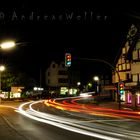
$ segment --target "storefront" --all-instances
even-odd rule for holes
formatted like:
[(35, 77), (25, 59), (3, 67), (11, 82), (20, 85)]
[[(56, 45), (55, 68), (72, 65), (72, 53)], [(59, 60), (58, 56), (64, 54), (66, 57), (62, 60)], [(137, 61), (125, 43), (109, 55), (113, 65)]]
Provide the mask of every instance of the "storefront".
[(136, 92), (135, 95), (131, 95), (133, 94), (129, 91), (128, 91), (126, 92), (125, 93), (125, 98), (126, 98), (125, 102), (128, 104), (132, 104), (132, 102), (134, 99), (133, 100), (134, 96), (136, 100), (136, 104), (139, 105), (140, 105), (140, 92)]

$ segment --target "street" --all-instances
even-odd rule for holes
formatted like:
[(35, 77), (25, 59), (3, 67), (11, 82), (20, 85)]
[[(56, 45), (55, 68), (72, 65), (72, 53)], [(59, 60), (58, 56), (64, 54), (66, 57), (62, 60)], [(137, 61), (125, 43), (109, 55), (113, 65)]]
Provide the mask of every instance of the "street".
[[(48, 100), (33, 101), (22, 103), (15, 105), (10, 104), (7, 106), (4, 104), (0, 105), (0, 127), (1, 125), (0, 133), (0, 137), (4, 140), (33, 140), (39, 140), (41, 137), (41, 140), (67, 140), (71, 139), (76, 140), (76, 139), (85, 140), (97, 139), (112, 140), (138, 140), (140, 136), (139, 129), (140, 121), (138, 118), (132, 117), (132, 119), (130, 116), (136, 116), (131, 111), (129, 117), (123, 116), (119, 117), (116, 113), (112, 112), (109, 109), (108, 111), (96, 109), (92, 110), (90, 105), (86, 109), (86, 105), (82, 104), (83, 107), (75, 102), (76, 99), (66, 99), (58, 100), (58, 102), (56, 98), (55, 102), (54, 100), (46, 101)], [(121, 112), (124, 114), (129, 112)], [(109, 115), (105, 114), (109, 112)], [(92, 111), (92, 115), (91, 112), (89, 112)]]
[(64, 140), (77, 139), (86, 140), (84, 139), (91, 140), (94, 138), (75, 133), (65, 130), (61, 129), (54, 126), (42, 123), (39, 122), (26, 117), (22, 115), (15, 111), (18, 108), (12, 108), (1, 106), (0, 109), (0, 139), (5, 140), (44, 140)]

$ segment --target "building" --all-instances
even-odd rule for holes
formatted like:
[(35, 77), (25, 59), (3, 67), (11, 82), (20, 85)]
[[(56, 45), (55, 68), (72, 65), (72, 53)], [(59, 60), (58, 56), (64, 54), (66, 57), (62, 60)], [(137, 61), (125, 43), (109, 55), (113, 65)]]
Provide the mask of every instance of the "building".
[(140, 105), (140, 87), (139, 89), (140, 81), (140, 30), (138, 24), (132, 24), (130, 28), (126, 37), (126, 39), (122, 48), (121, 49), (120, 53), (118, 56), (115, 66), (116, 71), (113, 73), (112, 78), (113, 83), (117, 83), (121, 81), (123, 81), (125, 84), (125, 91), (121, 96), (121, 100), (122, 100), (126, 103), (130, 104), (133, 106)]
[(46, 71), (46, 75), (45, 82), (46, 80), (46, 85), (48, 88), (50, 92), (54, 93), (54, 92), (59, 94), (60, 92), (60, 90), (63, 86), (64, 88), (65, 89), (76, 88), (77, 84), (77, 83), (79, 80), (80, 75), (79, 72), (71, 70), (71, 68), (69, 67), (65, 67), (65, 63), (64, 62), (60, 62), (59, 64), (53, 61), (50, 65)]
[(60, 64), (54, 63), (56, 62), (51, 62), (50, 67), (47, 69), (46, 74), (46, 85), (49, 87), (57, 87), (64, 86), (68, 86), (68, 70), (67, 72), (68, 68), (64, 66), (66, 65), (62, 62)]

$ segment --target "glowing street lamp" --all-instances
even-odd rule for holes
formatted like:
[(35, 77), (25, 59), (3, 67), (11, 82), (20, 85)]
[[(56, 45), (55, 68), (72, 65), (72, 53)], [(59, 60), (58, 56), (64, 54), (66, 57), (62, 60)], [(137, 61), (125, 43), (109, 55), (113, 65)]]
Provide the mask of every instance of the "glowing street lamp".
[(14, 41), (4, 41), (6, 42), (2, 42), (0, 45), (1, 49), (9, 49), (15, 47), (15, 45), (16, 45)]
[(80, 86), (81, 84), (81, 82), (77, 82), (77, 86)]
[(94, 78), (94, 81), (99, 81), (99, 77), (98, 76), (94, 76), (93, 80)]
[(0, 72), (5, 70), (5, 68), (2, 64), (0, 67)]
[(98, 76), (94, 76), (93, 79), (93, 80), (97, 82), (97, 94), (99, 91), (99, 77)]

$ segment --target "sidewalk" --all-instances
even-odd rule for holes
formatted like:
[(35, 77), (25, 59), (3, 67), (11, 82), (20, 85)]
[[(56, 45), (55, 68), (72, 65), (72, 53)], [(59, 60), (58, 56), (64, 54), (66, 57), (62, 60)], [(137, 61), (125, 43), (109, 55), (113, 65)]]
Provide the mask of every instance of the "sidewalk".
[(15, 107), (19, 107), (20, 104), (24, 103), (24, 101), (20, 101), (16, 100), (18, 101), (14, 100), (16, 101), (2, 101), (1, 100), (0, 105), (9, 106)]
[[(119, 110), (119, 103), (117, 102), (102, 102), (104, 103), (100, 103), (99, 106), (102, 107), (113, 109), (115, 109)], [(126, 104), (122, 102), (121, 101), (120, 108), (121, 110), (125, 110), (134, 111), (134, 110), (130, 104)], [(135, 111), (140, 111), (140, 107), (139, 105)]]

